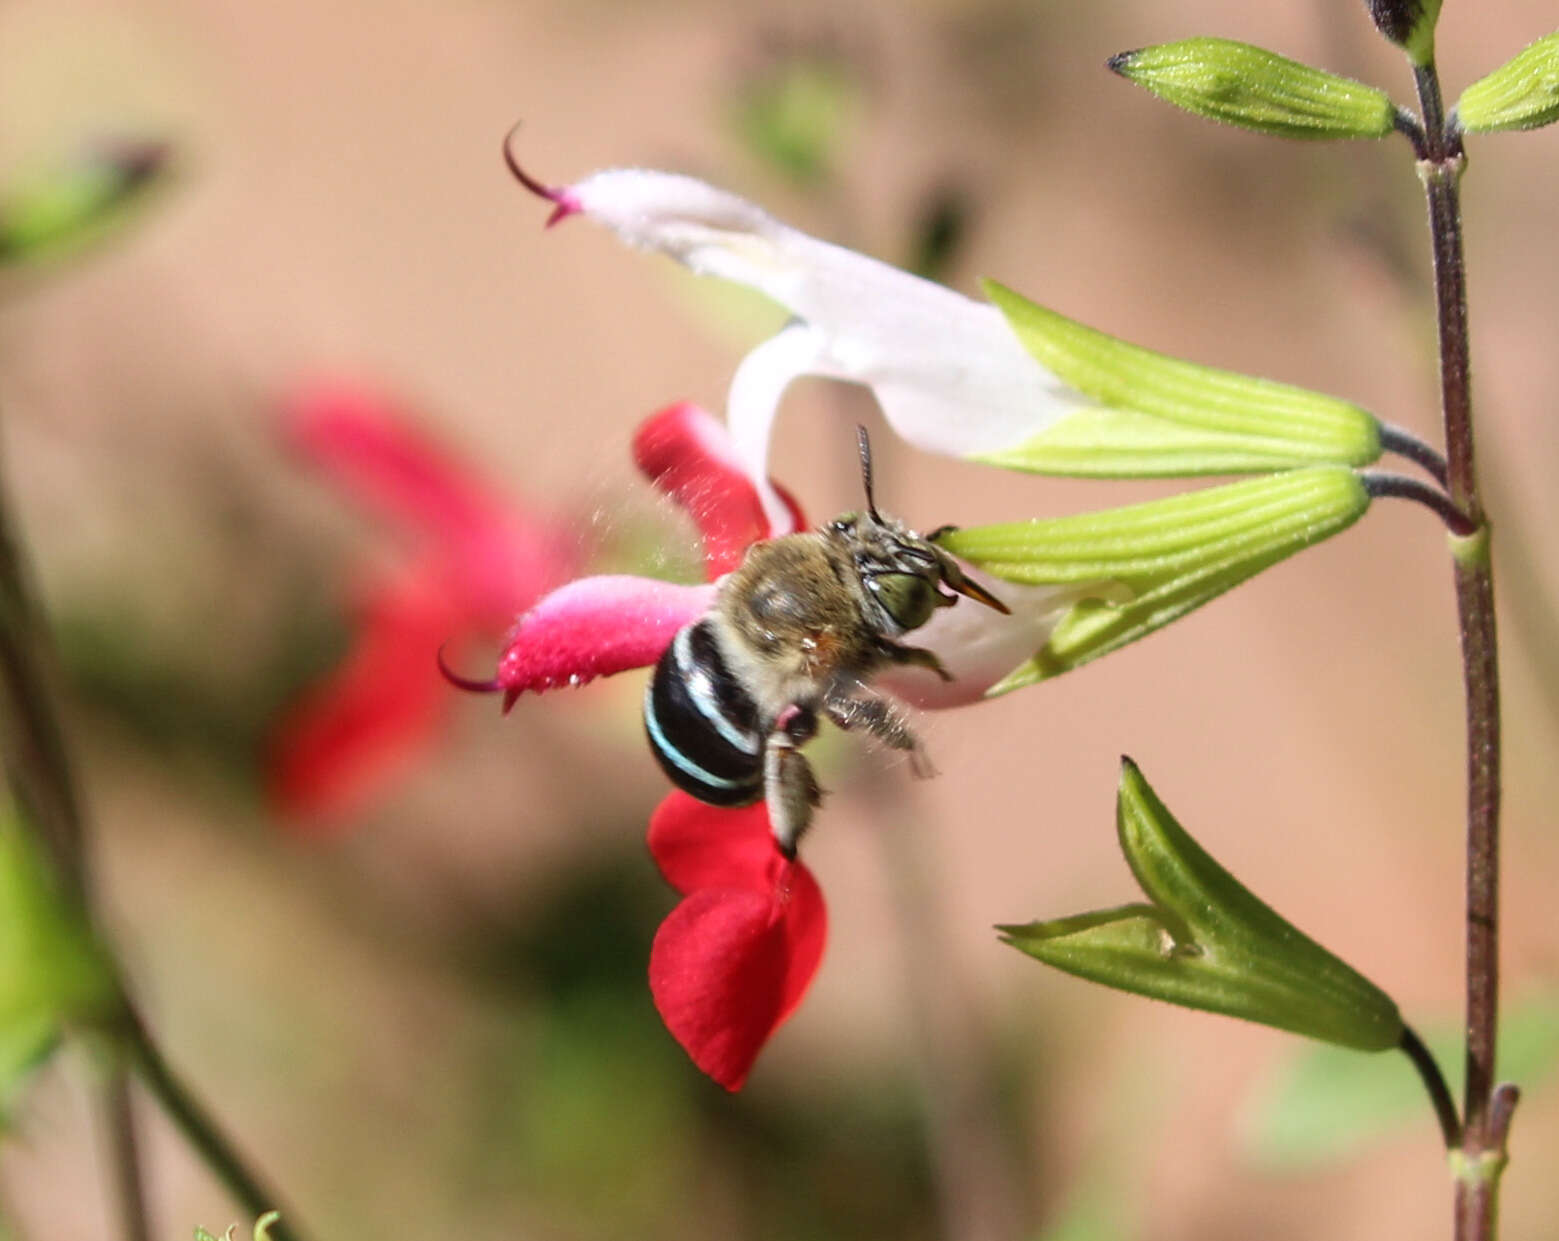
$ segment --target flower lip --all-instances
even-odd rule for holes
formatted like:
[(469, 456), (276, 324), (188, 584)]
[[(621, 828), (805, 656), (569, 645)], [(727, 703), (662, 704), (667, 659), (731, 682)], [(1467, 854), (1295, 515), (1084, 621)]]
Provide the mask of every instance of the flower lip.
[(530, 192), (556, 205), (543, 226), (549, 228), (569, 217), (582, 211), (583, 207), (575, 195), (563, 188), (549, 186), (539, 181), (526, 172), (514, 152), (514, 139), (524, 121), (517, 121), (505, 136), (503, 143), (503, 153), (506, 164), (513, 176)]

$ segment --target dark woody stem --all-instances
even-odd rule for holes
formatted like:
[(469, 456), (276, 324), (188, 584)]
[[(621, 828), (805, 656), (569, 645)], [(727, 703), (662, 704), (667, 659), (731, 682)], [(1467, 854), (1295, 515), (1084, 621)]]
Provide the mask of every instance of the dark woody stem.
[(1490, 540), (1475, 470), (1465, 272), (1459, 201), (1459, 180), (1466, 163), (1459, 132), (1447, 125), (1437, 73), (1432, 63), (1414, 68), (1425, 135), (1417, 167), (1426, 192), (1434, 262), (1442, 406), (1447, 462), (1447, 489), (1453, 505), (1471, 520), (1475, 533), (1452, 544), (1466, 700), (1468, 770), (1466, 908), (1466, 1073), (1463, 1140), (1458, 1164), (1456, 1236), (1463, 1241), (1489, 1241), (1495, 1234), (1497, 1178), (1503, 1164), (1509, 1106), (1495, 1107), (1495, 1056), (1498, 991), (1498, 864), (1500, 784), (1500, 728), (1496, 630)]

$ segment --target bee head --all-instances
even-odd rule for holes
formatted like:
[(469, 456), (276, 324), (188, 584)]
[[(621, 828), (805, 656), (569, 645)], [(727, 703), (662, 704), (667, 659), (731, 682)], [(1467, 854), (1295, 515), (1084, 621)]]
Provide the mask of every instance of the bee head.
[(960, 593), (1005, 614), (1010, 610), (991, 594), (967, 578), (955, 560), (932, 541), (910, 530), (898, 519), (881, 515), (875, 504), (870, 446), (866, 428), (858, 426), (858, 445), (867, 507), (866, 514), (846, 513), (831, 523), (830, 532), (850, 549), (859, 582), (894, 630), (900, 634), (923, 626), (937, 609), (954, 605)]

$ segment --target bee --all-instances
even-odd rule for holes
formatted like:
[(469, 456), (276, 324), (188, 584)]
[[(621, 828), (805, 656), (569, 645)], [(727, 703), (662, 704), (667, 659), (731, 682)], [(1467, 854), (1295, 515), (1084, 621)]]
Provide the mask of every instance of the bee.
[(897, 708), (869, 688), (870, 678), (892, 664), (922, 667), (951, 680), (935, 653), (899, 641), (963, 595), (1005, 614), (1010, 609), (966, 575), (934, 541), (951, 526), (923, 537), (875, 508), (869, 439), (858, 427), (858, 443), (867, 512), (844, 514), (819, 529), (755, 543), (738, 568), (722, 579), (711, 611), (681, 629), (658, 661), (646, 690), (643, 713), (650, 749), (674, 785), (706, 804), (733, 808), (765, 800), (777, 846), (790, 859), (821, 800), (821, 790), (801, 747), (816, 734), (821, 716), (845, 730), (862, 729), (892, 748), (907, 752), (917, 777), (934, 774), (921, 743)]

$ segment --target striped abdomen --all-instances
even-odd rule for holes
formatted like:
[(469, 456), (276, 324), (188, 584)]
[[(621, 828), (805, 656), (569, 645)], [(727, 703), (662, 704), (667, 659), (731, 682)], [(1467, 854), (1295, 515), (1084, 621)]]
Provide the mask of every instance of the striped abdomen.
[(664, 771), (675, 785), (699, 800), (717, 806), (739, 806), (753, 803), (763, 797), (764, 735), (757, 705), (731, 674), (717, 644), (708, 618), (682, 628), (657, 664), (644, 696), (644, 719), (651, 748)]

